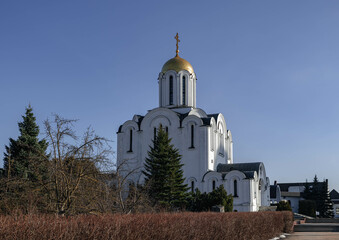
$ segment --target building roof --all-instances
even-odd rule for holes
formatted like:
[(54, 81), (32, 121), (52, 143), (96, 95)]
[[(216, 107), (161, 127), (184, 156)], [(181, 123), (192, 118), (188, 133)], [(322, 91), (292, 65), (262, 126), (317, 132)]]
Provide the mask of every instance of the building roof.
[(260, 167), (262, 164), (262, 162), (255, 162), (253, 163), (244, 163), (226, 164), (218, 164), (217, 168), (217, 172), (229, 172), (233, 170), (237, 170), (242, 172), (246, 172), (246, 171), (250, 172), (254, 172), (255, 171), (259, 172)]
[(330, 198), (333, 199), (339, 199), (339, 194), (334, 188), (330, 193)]
[(218, 115), (220, 114), (207, 114), (208, 117), (213, 118), (214, 118), (217, 123)]
[(237, 170), (245, 174), (246, 178), (249, 179), (253, 179), (255, 175), (255, 172), (259, 173), (260, 165), (263, 163), (259, 162), (256, 162), (252, 163), (245, 163), (227, 164), (218, 164), (217, 168), (217, 172), (222, 173), (225, 175), (229, 172), (234, 171), (232, 170)]
[[(291, 187), (305, 187), (307, 183), (311, 188), (313, 186), (313, 182), (296, 182), (294, 183), (277, 183), (277, 185), (279, 185), (281, 192), (288, 192), (290, 186)], [(323, 182), (318, 182), (318, 187), (320, 188), (326, 186), (327, 182), (325, 181)]]
[(297, 182), (295, 183), (276, 183), (280, 186), (280, 190), (283, 192), (288, 192), (289, 188), (289, 187), (294, 186), (301, 186), (303, 187), (307, 184), (304, 182)]
[(194, 71), (192, 65), (186, 60), (178, 56), (175, 56), (175, 57), (169, 60), (164, 64), (162, 68), (162, 72), (164, 73), (170, 70), (174, 70), (174, 71), (178, 72), (182, 70), (185, 70), (192, 74)]
[(210, 124), (211, 118), (209, 117), (207, 118), (201, 118), (202, 122), (203, 120), (203, 125), (205, 126), (209, 126)]

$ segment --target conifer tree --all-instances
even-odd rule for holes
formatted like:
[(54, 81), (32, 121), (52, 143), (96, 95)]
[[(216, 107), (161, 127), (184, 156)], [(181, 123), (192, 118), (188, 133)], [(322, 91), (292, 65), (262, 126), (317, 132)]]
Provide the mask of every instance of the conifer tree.
[(310, 200), (314, 202), (316, 207), (316, 211), (319, 213), (319, 217), (330, 218), (334, 217), (333, 209), (333, 205), (330, 198), (328, 188), (328, 182), (326, 181), (322, 182), (322, 183), (318, 181), (317, 175), (316, 174), (313, 180), (313, 182), (311, 188), (306, 180), (306, 183), (305, 188), (303, 196), (306, 200)]
[(10, 138), (9, 141), (10, 141), (9, 146), (5, 147), (6, 151), (4, 154), (4, 166), (5, 176), (9, 178), (12, 177), (27, 178), (32, 181), (36, 181), (47, 177), (47, 169), (48, 159), (46, 156), (46, 150), (48, 145), (46, 141), (38, 139), (39, 131), (39, 127), (36, 123), (36, 119), (34, 116), (32, 107), (29, 105), (26, 109), (25, 115), (23, 117), (23, 121), (18, 123), (20, 134), (17, 140)]
[(334, 217), (333, 204), (331, 200), (328, 188), (328, 183), (327, 179), (324, 183), (320, 193), (321, 197), (323, 203), (321, 209), (322, 217), (328, 218), (332, 218)]
[(149, 190), (149, 194), (156, 204), (157, 203), (172, 208), (183, 207), (186, 205), (187, 193), (188, 188), (184, 181), (181, 159), (181, 156), (171, 143), (171, 139), (168, 138), (168, 134), (160, 127), (157, 135), (153, 141), (154, 147), (150, 146), (150, 150), (146, 159), (143, 173), (145, 176), (145, 183)]

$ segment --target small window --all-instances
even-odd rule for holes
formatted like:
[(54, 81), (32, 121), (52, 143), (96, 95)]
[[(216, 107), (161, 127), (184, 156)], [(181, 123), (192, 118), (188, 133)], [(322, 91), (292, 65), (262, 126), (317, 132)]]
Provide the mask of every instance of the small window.
[(214, 179), (212, 182), (212, 190), (215, 190), (216, 186), (216, 183)]
[(170, 76), (169, 85), (169, 105), (173, 105), (173, 76)]
[(154, 126), (154, 133), (153, 140), (155, 141), (156, 140), (156, 136), (157, 130)]
[(191, 181), (191, 192), (194, 192), (195, 186), (193, 185), (195, 185), (194, 181)]
[(133, 143), (133, 132), (131, 128), (130, 130), (130, 140), (129, 151), (127, 152), (131, 152), (134, 150), (132, 149)]
[(191, 125), (191, 144), (190, 148), (194, 148), (194, 125)]
[(237, 180), (234, 180), (233, 184), (234, 182), (234, 195), (232, 196), (237, 197), (238, 197), (238, 193), (237, 190), (238, 192), (237, 186), (238, 188), (237, 184)]
[(165, 127), (166, 130), (167, 135), (168, 133), (168, 127), (166, 125), (166, 129)]
[(187, 77), (183, 76), (182, 81), (182, 105), (186, 105), (186, 78)]

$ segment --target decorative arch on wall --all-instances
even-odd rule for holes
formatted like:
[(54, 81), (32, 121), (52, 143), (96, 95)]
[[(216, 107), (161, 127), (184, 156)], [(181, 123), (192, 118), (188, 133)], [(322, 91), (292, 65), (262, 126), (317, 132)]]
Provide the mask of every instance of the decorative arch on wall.
[(133, 150), (135, 146), (136, 134), (136, 133), (138, 130), (138, 125), (135, 121), (131, 120), (129, 120), (124, 123), (121, 128), (120, 134), (123, 134), (125, 139), (123, 145), (122, 143), (123, 148), (123, 152), (124, 151), (128, 153), (133, 153)]
[[(221, 173), (214, 171), (208, 170), (210, 171), (205, 172), (205, 173), (202, 178), (202, 181), (201, 181), (204, 187), (203, 186), (204, 191), (211, 192), (209, 191), (213, 191), (213, 185), (216, 184), (215, 185), (214, 187), (217, 188), (222, 184), (223, 184), (224, 181)], [(213, 181), (215, 181), (214, 184), (213, 183)]]
[(129, 120), (127, 121), (122, 125), (120, 133), (126, 133), (126, 131), (127, 131), (131, 128), (135, 131), (139, 130), (138, 129), (138, 124), (136, 122), (132, 120)]
[(199, 143), (198, 141), (199, 137), (198, 133), (199, 135), (198, 127), (202, 125), (203, 123), (201, 119), (196, 116), (192, 115), (190, 115), (183, 119), (182, 126), (185, 130), (184, 129), (186, 136), (185, 143), (186, 147), (190, 149), (194, 149), (197, 147), (199, 147)]
[(188, 178), (187, 182), (189, 187), (190, 187), (191, 192), (195, 192), (197, 179), (195, 177), (191, 177), (189, 178)]
[(206, 112), (203, 110), (199, 108), (195, 108), (193, 109), (189, 112), (188, 117), (193, 116), (195, 116), (199, 118), (206, 118), (207, 116)]
[(212, 191), (217, 188), (219, 187), (219, 177), (221, 180), (221, 174), (217, 172), (213, 171), (210, 171), (205, 174), (205, 175), (207, 178), (207, 189), (208, 191)]
[(171, 126), (171, 122), (170, 120), (167, 116), (163, 115), (159, 115), (155, 117), (149, 122), (149, 126), (151, 127), (152, 126), (156, 126), (162, 124), (162, 126)]
[(241, 185), (242, 179), (238, 176), (233, 176), (230, 181), (231, 192), (233, 193), (233, 197), (239, 197), (239, 188), (240, 190), (239, 186)]

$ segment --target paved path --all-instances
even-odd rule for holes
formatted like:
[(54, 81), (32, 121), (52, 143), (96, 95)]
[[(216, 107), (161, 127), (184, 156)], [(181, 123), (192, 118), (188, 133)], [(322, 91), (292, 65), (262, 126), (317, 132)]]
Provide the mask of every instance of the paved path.
[(294, 232), (285, 239), (292, 240), (339, 240), (339, 232)]

